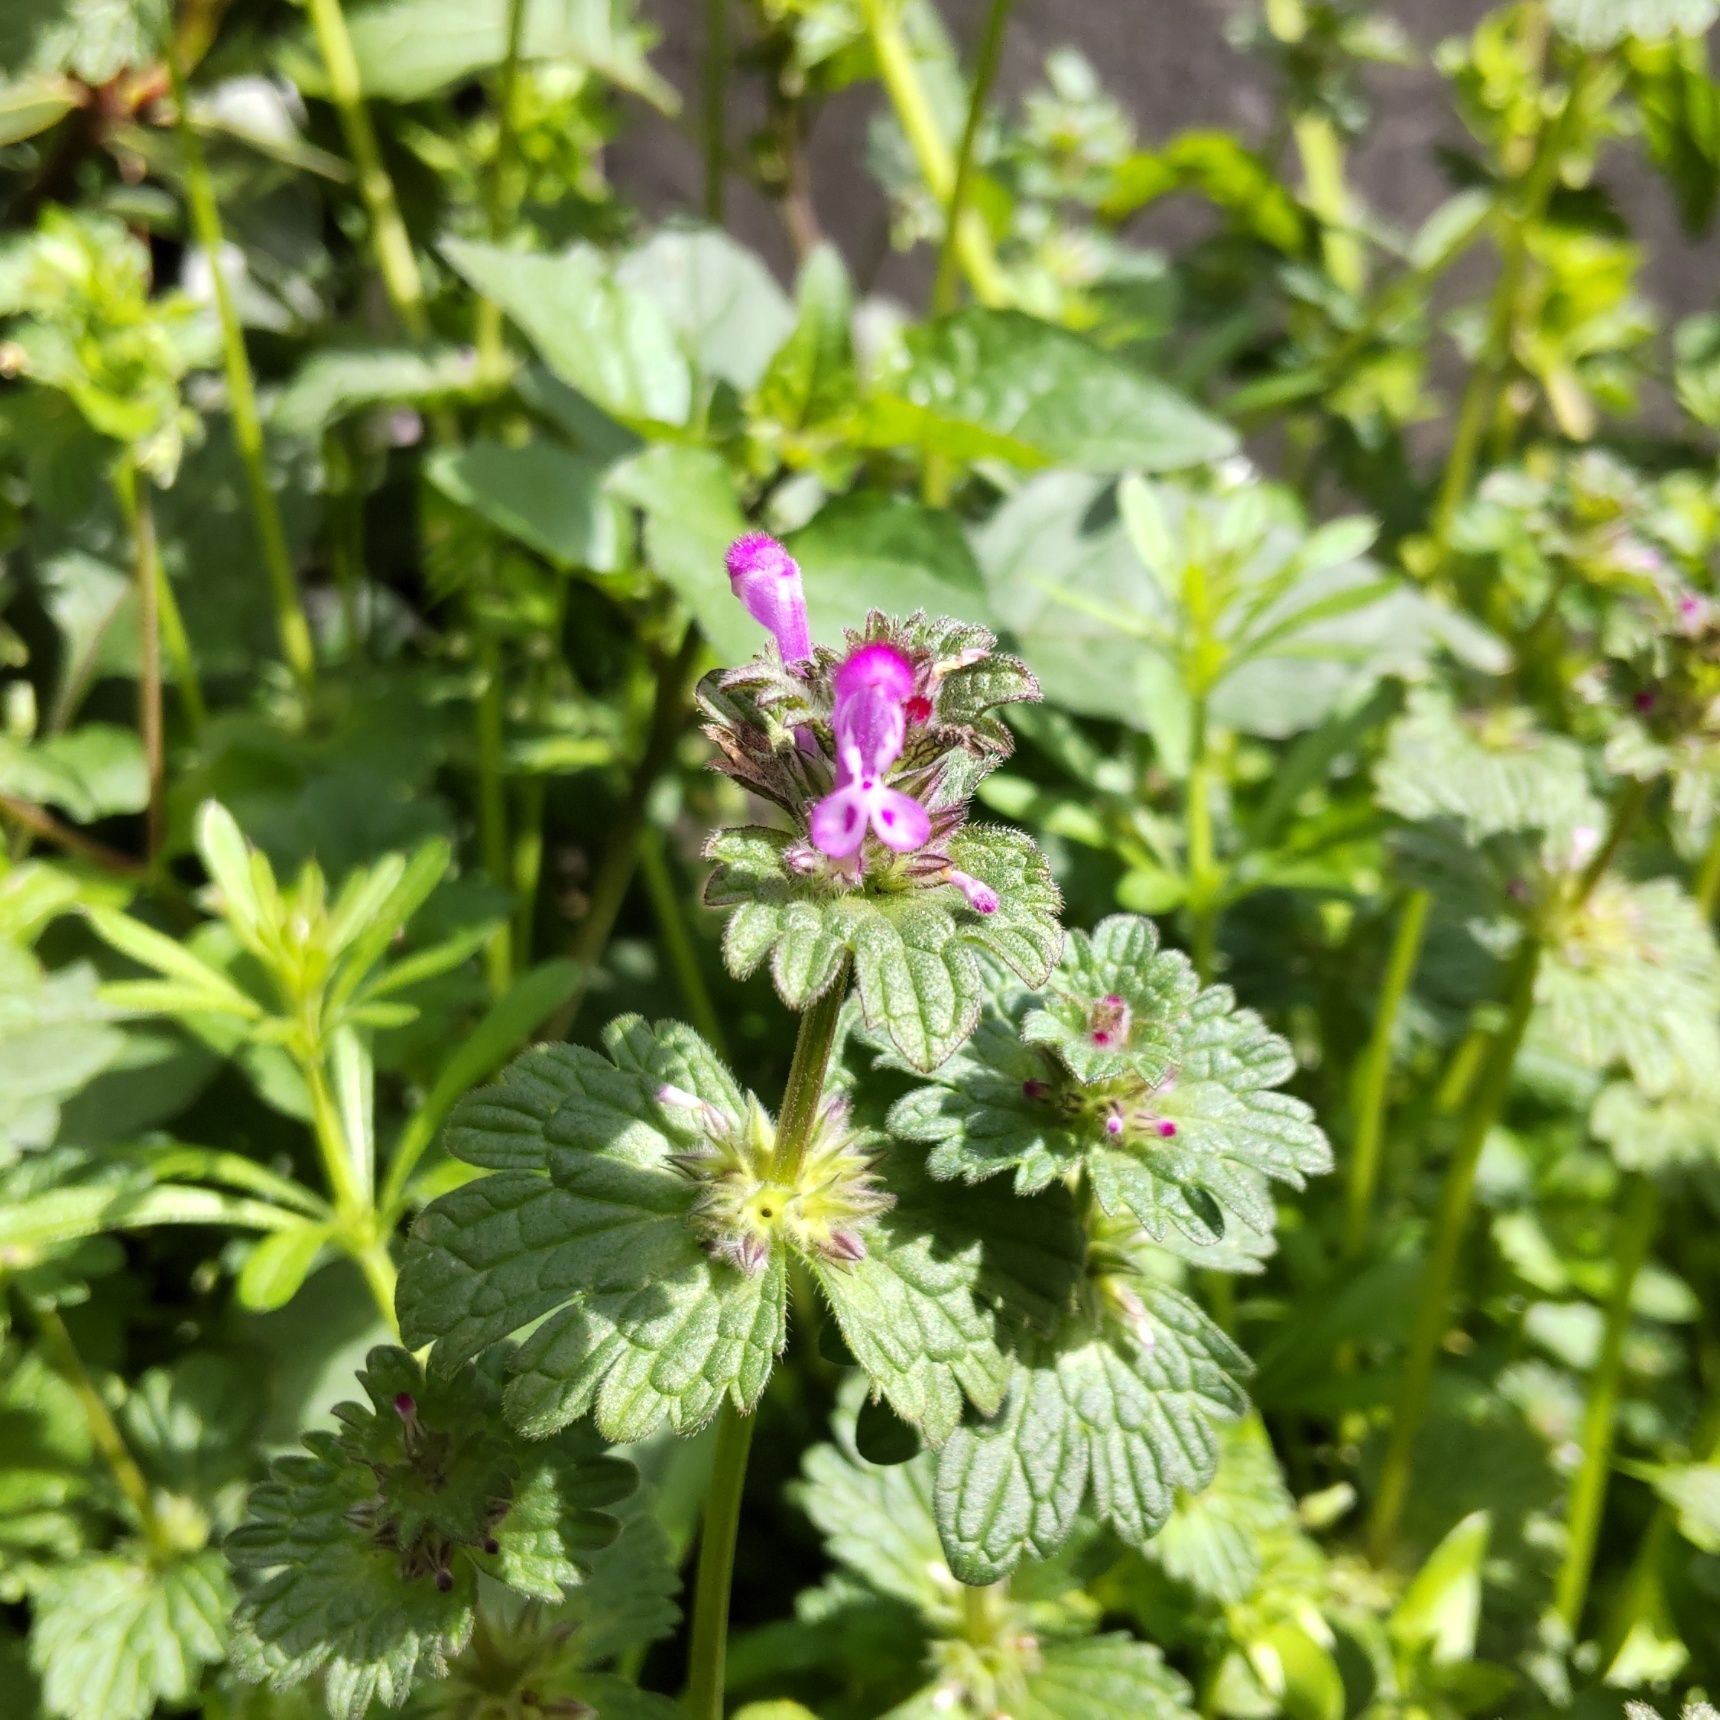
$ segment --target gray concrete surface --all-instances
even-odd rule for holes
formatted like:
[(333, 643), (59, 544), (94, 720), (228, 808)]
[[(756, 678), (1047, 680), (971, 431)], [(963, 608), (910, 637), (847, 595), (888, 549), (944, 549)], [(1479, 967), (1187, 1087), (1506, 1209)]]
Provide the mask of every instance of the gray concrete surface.
[[(1270, 89), (1264, 69), (1226, 41), (1226, 21), (1255, 7), (1257, 0), (1017, 0), (999, 81), (1000, 98), (1009, 103), (1034, 82), (1048, 52), (1065, 43), (1081, 48), (1135, 120), (1143, 143), (1158, 142), (1187, 127), (1226, 126), (1258, 141), (1269, 123)], [(1442, 38), (1468, 29), (1488, 8), (1486, 0), (1385, 0), (1381, 8), (1399, 21), (1418, 49), (1418, 65), (1372, 71), (1373, 121), (1352, 158), (1356, 180), (1369, 199), (1401, 222), (1412, 223), (1438, 206), (1447, 189), (1434, 149), (1464, 135), (1427, 55)], [(845, 92), (826, 106), (809, 144), (810, 171), (819, 217), (863, 277), (912, 299), (925, 291), (926, 261), (889, 253), (883, 205), (863, 161), (864, 133), (878, 93), (871, 89)], [(698, 209), (702, 169), (696, 142), (703, 0), (646, 0), (645, 11), (663, 37), (653, 58), (687, 103), (680, 127), (649, 118), (616, 152), (614, 171), (623, 188), (654, 212)], [(1669, 198), (1656, 176), (1615, 148), (1601, 175), (1626, 209), (1649, 259), (1646, 291), (1672, 316), (1715, 307), (1717, 249), (1711, 239), (1693, 243), (1682, 234)], [(743, 187), (732, 192), (729, 221), (786, 275), (791, 267), (789, 245), (773, 209)], [(969, 59), (986, 9), (986, 0), (937, 0), (947, 23)], [(742, 74), (731, 91), (731, 136), (742, 137), (759, 113), (759, 90)], [(1190, 212), (1165, 209), (1148, 232), (1173, 238)]]

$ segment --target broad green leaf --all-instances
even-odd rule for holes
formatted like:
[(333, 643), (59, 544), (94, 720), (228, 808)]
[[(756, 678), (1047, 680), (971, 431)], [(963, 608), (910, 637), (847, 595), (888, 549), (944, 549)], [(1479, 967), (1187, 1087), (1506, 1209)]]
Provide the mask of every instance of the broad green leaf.
[(1695, 1547), (1708, 1554), (1720, 1553), (1720, 1463), (1658, 1466), (1652, 1473), (1651, 1480), (1656, 1492), (1672, 1511), (1680, 1534)]
[(11, 72), (69, 73), (90, 86), (102, 86), (129, 68), (142, 70), (156, 65), (172, 14), (168, 0), (24, 0), (0, 10), (0, 66)]
[(1239, 1383), (1248, 1361), (1194, 1304), (1176, 1292), (1142, 1281), (1133, 1286), (1131, 1312), (1076, 1326), (1016, 1368), (1002, 1412), (990, 1420), (962, 1427), (940, 1453), (936, 1498), (940, 1534), (952, 1569), (966, 1583), (991, 1583), (1004, 1577), (1029, 1553), (1047, 1558), (1069, 1537), (1085, 1497), (1100, 1519), (1131, 1545), (1142, 1546), (1167, 1523), (1180, 1490), (1202, 1489), (1216, 1473), (1220, 1428), (1245, 1412), (1248, 1403)]
[(63, 78), (50, 74), (0, 81), (0, 146), (8, 146), (23, 141), (52, 127), (78, 104), (77, 89)]
[(1298, 1621), (1282, 1620), (1271, 1624), (1245, 1646), (1249, 1663), (1269, 1697), (1279, 1705), (1287, 1720), (1343, 1720), (1347, 1704), (1343, 1677), (1333, 1657)]
[(853, 410), (856, 388), (852, 335), (853, 287), (839, 252), (829, 243), (820, 243), (806, 259), (796, 283), (796, 320), (758, 381), (750, 407), (758, 417), (787, 429), (805, 429)]
[(774, 277), (759, 257), (719, 228), (661, 229), (616, 263), (616, 281), (623, 291), (653, 304), (679, 336), (684, 350), (704, 379), (722, 379), (744, 394), (757, 383), (774, 353), (793, 325), (793, 311)]
[(29, 951), (0, 944), (0, 1165), (19, 1151), (49, 1146), (58, 1130), (61, 1106), (123, 1054), (125, 1038), (111, 1020), (111, 1011), (99, 998), (95, 974), (82, 962), (46, 974)]
[(77, 823), (93, 822), (112, 815), (140, 812), (148, 801), (148, 781), (142, 746), (134, 730), (107, 724), (93, 723), (31, 743), (0, 735), (0, 791), (26, 801), (59, 808)]
[(52, 1567), (32, 1585), (31, 1658), (40, 1676), (45, 1710), (66, 1720), (148, 1720), (160, 1703), (176, 1708), (195, 1698), (204, 1667), (223, 1658), (233, 1601), (232, 1587), (221, 1555), (213, 1549), (154, 1558), (142, 1544), (126, 1543), (114, 1551)]
[(1391, 1614), (1390, 1627), (1397, 1640), (1426, 1651), (1436, 1662), (1461, 1663), (1474, 1657), (1481, 1610), (1483, 1575), (1491, 1529), (1490, 1516), (1483, 1510), (1464, 1517), (1428, 1555)]
[(476, 378), (475, 358), (469, 351), (455, 348), (421, 348), (371, 345), (352, 348), (328, 347), (310, 355), (272, 402), (271, 422), (289, 436), (314, 437), (349, 416), (388, 404), (426, 409), (469, 392)]
[(447, 239), (443, 253), (472, 287), (494, 301), (520, 328), (552, 372), (614, 417), (628, 424), (680, 426), (686, 422), (692, 403), (692, 375), (672, 324), (654, 302), (623, 286), (609, 260), (590, 245), (576, 245), (557, 254), (515, 252), (470, 240)]
[(1116, 1720), (1123, 1715), (1149, 1717), (1153, 1720), (1193, 1720), (1197, 1712), (1188, 1682), (1166, 1664), (1159, 1648), (1119, 1632), (1084, 1639), (1050, 1644), (1027, 1674), (1022, 1699), (1010, 1711), (1021, 1720)]
[[(369, 0), (350, 9), (349, 33), (365, 95), (409, 103), (427, 98), (500, 67), (507, 54), (509, 19), (508, 0)], [(620, 0), (533, 0), (525, 7), (519, 53), (524, 62), (551, 61), (584, 68), (670, 113), (679, 105), (674, 90), (650, 66), (644, 54), (650, 39), (635, 21), (634, 8)]]
[(755, 828), (719, 832), (707, 850), (718, 863), (705, 892), (710, 906), (735, 908), (725, 929), (724, 950), (731, 971), (743, 978), (769, 959), (779, 993), (791, 1008), (801, 1009), (834, 981), (844, 951), (850, 952), (867, 1026), (888, 1035), (909, 1065), (924, 1072), (937, 1068), (972, 1031), (978, 1020), (986, 985), (978, 957), (984, 952), (998, 957), (1031, 984), (1046, 979), (1061, 947), (1060, 899), (1043, 858), (1027, 836), (999, 828), (972, 826), (959, 831), (945, 846), (952, 863), (996, 889), (1001, 907), (988, 917), (970, 911), (955, 888), (832, 895), (818, 881), (794, 875), (783, 862), (791, 835)]
[(908, 336), (906, 361), (870, 401), (866, 435), (881, 445), (916, 445), (959, 460), (998, 458), (1029, 468), (1056, 465), (1099, 474), (1133, 470), (1162, 471), (1207, 464), (1230, 455), (1236, 445), (1233, 434), (1169, 388), (1074, 334), (1019, 312), (973, 307), (940, 319)]
[(306, 1434), (307, 1453), (282, 1457), (252, 1497), (248, 1521), (226, 1539), (229, 1558), (254, 1578), (235, 1619), (234, 1665), (241, 1677), (281, 1690), (322, 1672), (325, 1698), (334, 1720), (360, 1720), (373, 1703), (400, 1707), (419, 1678), (442, 1676), (472, 1630), (479, 1575), (491, 1577), (524, 1596), (552, 1604), (582, 1581), (593, 1556), (614, 1538), (617, 1523), (604, 1509), (630, 1492), (634, 1474), (581, 1430), (530, 1443), (508, 1432), (500, 1414), (502, 1358), (429, 1379), (402, 1349), (372, 1349), (360, 1378), (371, 1402), (338, 1407), (339, 1431)]
[(603, 493), (601, 466), (545, 439), (514, 445), (479, 439), (462, 447), (437, 450), (426, 463), (426, 476), (445, 496), (562, 568), (581, 568), (612, 573), (621, 563), (620, 531), (614, 503)]
[(1619, 48), (1631, 39), (1652, 43), (1676, 35), (1699, 36), (1710, 30), (1720, 13), (1713, 0), (1551, 0), (1550, 17), (1559, 31), (1586, 49), (1597, 51)]
[(332, 1226), (324, 1223), (308, 1222), (267, 1235), (250, 1252), (235, 1286), (240, 1304), (254, 1311), (263, 1312), (282, 1307), (296, 1295), (310, 1271), (332, 1239)]
[(958, 524), (949, 515), (880, 491), (860, 490), (827, 503), (809, 523), (785, 540), (801, 566), (809, 608), (819, 632), (833, 638), (840, 628), (863, 629), (869, 610), (906, 615), (920, 609), (983, 625), (991, 621), (983, 581)]
[(1720, 1160), (1720, 1096), (1706, 1080), (1679, 1083), (1663, 1096), (1652, 1097), (1630, 1080), (1610, 1082), (1597, 1099), (1590, 1116), (1590, 1128), (1595, 1137), (1607, 1144), (1621, 1168), (1658, 1175), (1696, 1168)]

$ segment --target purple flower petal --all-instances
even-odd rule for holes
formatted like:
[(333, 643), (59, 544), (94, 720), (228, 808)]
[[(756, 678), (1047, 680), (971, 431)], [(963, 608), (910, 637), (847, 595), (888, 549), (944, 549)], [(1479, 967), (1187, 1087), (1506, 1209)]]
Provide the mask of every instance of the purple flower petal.
[(772, 633), (784, 663), (803, 661), (811, 656), (812, 648), (800, 568), (780, 543), (765, 533), (752, 533), (736, 540), (727, 551), (726, 564), (733, 594), (742, 601), (751, 616)]

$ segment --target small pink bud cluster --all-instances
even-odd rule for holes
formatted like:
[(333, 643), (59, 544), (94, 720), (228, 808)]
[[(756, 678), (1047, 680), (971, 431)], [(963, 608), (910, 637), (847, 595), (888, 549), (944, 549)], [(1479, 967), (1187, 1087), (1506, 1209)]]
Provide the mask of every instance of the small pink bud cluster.
[(1101, 1049), (1112, 1049), (1127, 1044), (1132, 1028), (1132, 1009), (1122, 995), (1108, 994), (1092, 1007), (1089, 1013), (1089, 1037), (1093, 1045)]

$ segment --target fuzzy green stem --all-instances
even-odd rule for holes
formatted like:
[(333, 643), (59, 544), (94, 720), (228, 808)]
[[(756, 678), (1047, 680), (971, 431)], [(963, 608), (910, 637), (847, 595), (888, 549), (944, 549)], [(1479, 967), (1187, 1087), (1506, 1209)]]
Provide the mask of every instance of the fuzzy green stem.
[(122, 461), (114, 474), (118, 498), (131, 532), (139, 633), (138, 728), (147, 770), (146, 855), (153, 863), (161, 846), (164, 822), (165, 755), (160, 626), (158, 602), (160, 587), (153, 518), (146, 484), (140, 482), (134, 462), (128, 457)]
[(267, 469), (265, 444), (253, 375), (241, 327), (223, 266), (224, 238), (217, 201), (200, 138), (190, 116), (184, 77), (177, 49), (170, 45), (167, 57), (184, 157), (185, 183), (193, 230), (209, 261), (214, 300), (220, 329), (230, 416), (270, 588), (282, 655), (303, 692), (309, 693), (315, 681), (314, 645), (292, 568), (286, 537)]
[[(974, 177), (974, 160), (979, 129), (996, 76), (1013, 0), (992, 0), (979, 46), (969, 104), (957, 152), (932, 292), (931, 308), (934, 315), (944, 315), (956, 309), (959, 282), (958, 253)], [(946, 455), (936, 450), (928, 451), (922, 471), (922, 499), (929, 507), (946, 507), (950, 498), (952, 463)]]
[(330, 94), (337, 109), (368, 220), (378, 268), (389, 300), (404, 330), (415, 340), (426, 339), (430, 329), (422, 277), (364, 97), (360, 73), (340, 0), (307, 0), (312, 26), (329, 81)]
[(1192, 702), (1189, 774), (1186, 795), (1186, 883), (1191, 955), (1198, 974), (1204, 984), (1211, 979), (1216, 955), (1220, 883), (1215, 854), (1212, 806), (1213, 782), (1207, 699), (1198, 695)]
[(811, 1002), (802, 1015), (777, 1123), (776, 1147), (771, 1169), (771, 1181), (790, 1188), (797, 1184), (803, 1160), (815, 1126), (841, 1009), (848, 990), (849, 964), (845, 961), (827, 990)]
[(1433, 573), (1443, 572), (1457, 515), (1472, 488), (1481, 450), (1511, 359), (1529, 254), (1529, 233), (1544, 220), (1570, 131), (1593, 63), (1586, 58), (1575, 68), (1560, 111), (1543, 125), (1514, 206), (1502, 204), (1496, 211), (1501, 258), (1482, 347), (1469, 371), (1431, 525)]
[(1491, 1043), (1446, 1174), (1440, 1206), (1421, 1283), (1416, 1312), (1369, 1527), (1369, 1545), (1375, 1561), (1383, 1561), (1392, 1548), (1411, 1480), (1415, 1443), (1427, 1410), (1439, 1347), (1447, 1325), (1458, 1260), (1469, 1217), (1476, 1172), (1483, 1146), (1508, 1093), (1516, 1058), (1532, 1014), (1541, 949), (1537, 940), (1526, 936), (1515, 959), (1507, 988), (1505, 1021)]
[(717, 1422), (713, 1468), (703, 1516), (693, 1609), (686, 1708), (693, 1720), (721, 1720), (724, 1712), (725, 1673), (729, 1604), (747, 1464), (756, 1416), (742, 1414), (726, 1396)]
[(1384, 1131), (1393, 1034), (1400, 1011), (1419, 959), (1431, 902), (1430, 893), (1420, 888), (1409, 891), (1400, 910), (1368, 1044), (1355, 1072), (1355, 1127), (1347, 1192), (1344, 1249), (1349, 1258), (1360, 1254), (1364, 1245), (1378, 1179)]
[(1583, 1459), (1571, 1486), (1566, 1550), (1555, 1589), (1556, 1611), (1575, 1639), (1580, 1626), (1591, 1577), (1608, 1486), (1618, 1401), (1623, 1373), (1623, 1352), (1631, 1316), (1632, 1293), (1650, 1248), (1658, 1217), (1658, 1194), (1651, 1179), (1637, 1174), (1629, 1180), (1613, 1250), (1613, 1278), (1599, 1355), (1589, 1384), (1580, 1443)]
[(300, 1059), (300, 1065), (311, 1099), (313, 1129), (328, 1185), (338, 1213), (349, 1225), (357, 1222), (370, 1211), (371, 1193), (360, 1186), (346, 1134), (319, 1058), (313, 1056)]
[(695, 675), (704, 647), (696, 627), (689, 623), (676, 656), (660, 673), (644, 748), (610, 832), (609, 842), (594, 877), (587, 908), (573, 939), (570, 954), (580, 969), (573, 994), (546, 1026), (545, 1037), (551, 1040), (567, 1036), (605, 951), (636, 868), (640, 839), (647, 826), (652, 788), (670, 762), (686, 722)]
[[(504, 55), (498, 74), (495, 95), (497, 131), (494, 151), (484, 183), (488, 229), (493, 242), (505, 238), (514, 205), (511, 193), (513, 161), (517, 138), (516, 98), (527, 0), (509, 0)], [(501, 306), (487, 296), (478, 296), (475, 309), (475, 340), (480, 378), (493, 387), (499, 387), (506, 363)]]
[(665, 840), (660, 832), (648, 828), (642, 835), (639, 851), (639, 867), (657, 922), (662, 943), (676, 977), (691, 1023), (725, 1062), (729, 1062), (725, 1034), (702, 969), (696, 945), (683, 910), (682, 898), (671, 869)]
[[(481, 630), (478, 661), (480, 685), (474, 713), (478, 754), (478, 795), (480, 854), (486, 874), (499, 889), (507, 885), (510, 871), (505, 784), (503, 690), (499, 650), (494, 639)], [(500, 997), (511, 984), (514, 966), (511, 925), (503, 921), (485, 948), (485, 964), (492, 997)]]
[(1716, 827), (1705, 850), (1693, 884), (1694, 897), (1705, 918), (1711, 920), (1720, 901), (1720, 821)]
[[(947, 210), (953, 205), (957, 167), (923, 84), (897, 6), (890, 0), (861, 0), (861, 8), (882, 82), (927, 187), (938, 204)], [(1008, 300), (1007, 284), (984, 223), (973, 210), (960, 212), (954, 248), (976, 298), (985, 305), (1001, 305)]]
[(164, 1546), (165, 1538), (150, 1486), (131, 1451), (104, 1397), (90, 1374), (59, 1311), (50, 1305), (32, 1304), (31, 1313), (56, 1369), (71, 1387), (78, 1400), (93, 1442), (137, 1519), (147, 1541), (158, 1550)]

